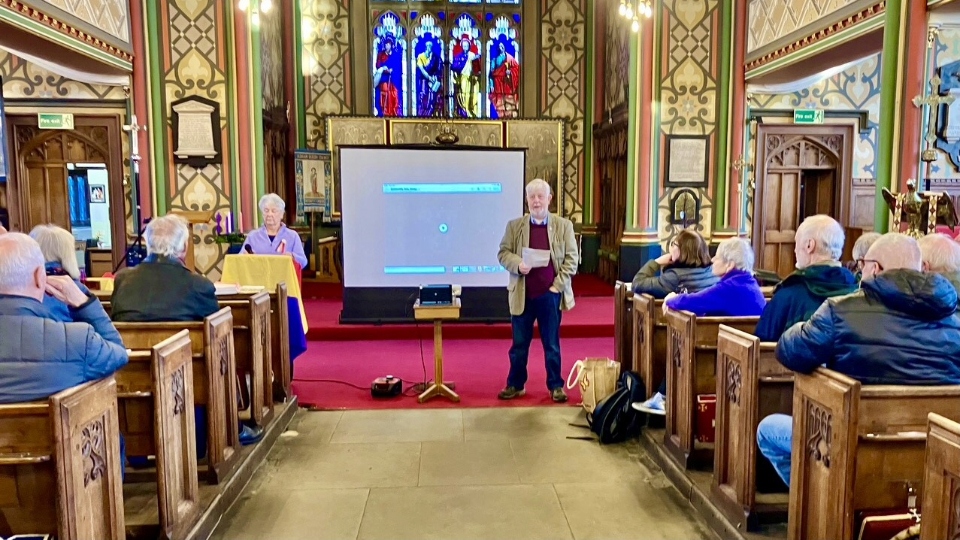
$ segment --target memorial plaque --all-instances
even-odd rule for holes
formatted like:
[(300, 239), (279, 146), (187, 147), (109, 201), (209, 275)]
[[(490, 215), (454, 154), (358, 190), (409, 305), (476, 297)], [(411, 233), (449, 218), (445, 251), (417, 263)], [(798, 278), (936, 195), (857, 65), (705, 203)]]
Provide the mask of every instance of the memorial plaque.
[(192, 96), (172, 103), (174, 139), (177, 143), (174, 151), (175, 162), (189, 165), (197, 168), (216, 163), (221, 163), (221, 147), (219, 127), (220, 123), (219, 104), (213, 101), (197, 96)]
[(667, 145), (665, 187), (706, 187), (708, 183), (708, 147), (709, 138), (705, 136), (667, 136)]

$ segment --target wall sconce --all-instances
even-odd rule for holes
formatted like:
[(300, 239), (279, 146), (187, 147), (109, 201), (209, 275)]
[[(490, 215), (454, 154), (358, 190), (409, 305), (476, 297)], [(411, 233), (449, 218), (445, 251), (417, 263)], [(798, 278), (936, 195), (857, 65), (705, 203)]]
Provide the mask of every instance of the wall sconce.
[(620, 0), (620, 4), (618, 10), (619, 15), (631, 21), (631, 29), (633, 33), (638, 33), (640, 29), (640, 14), (650, 19), (653, 14), (652, 6), (650, 0)]

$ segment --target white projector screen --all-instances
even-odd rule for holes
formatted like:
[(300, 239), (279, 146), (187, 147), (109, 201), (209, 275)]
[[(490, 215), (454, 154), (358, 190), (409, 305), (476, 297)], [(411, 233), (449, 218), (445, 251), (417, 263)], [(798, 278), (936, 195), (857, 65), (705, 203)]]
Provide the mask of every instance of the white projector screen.
[(509, 275), (499, 264), (497, 255), (506, 222), (523, 214), (524, 150), (366, 147), (340, 147), (340, 172), (344, 287), (415, 287), (427, 284), (451, 284), (475, 287), (506, 287)]

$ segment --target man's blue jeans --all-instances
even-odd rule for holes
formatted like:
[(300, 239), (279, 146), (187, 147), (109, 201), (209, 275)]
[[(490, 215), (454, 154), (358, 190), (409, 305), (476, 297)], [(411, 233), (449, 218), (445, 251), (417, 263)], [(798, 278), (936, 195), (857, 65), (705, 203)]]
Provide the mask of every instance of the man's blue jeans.
[(791, 416), (780, 414), (773, 414), (765, 418), (759, 423), (757, 433), (757, 442), (759, 450), (771, 463), (778, 474), (788, 487), (790, 486), (792, 435), (793, 420)]
[(538, 298), (526, 299), (523, 314), (511, 317), (513, 342), (509, 352), (510, 370), (507, 380), (507, 385), (519, 389), (523, 389), (528, 378), (527, 365), (530, 345), (533, 337), (534, 322), (537, 322), (545, 355), (545, 362), (547, 377), (546, 383), (549, 390), (562, 387), (564, 382), (561, 373), (561, 355), (559, 339), (559, 328), (561, 319), (560, 302), (561, 294), (548, 292)]

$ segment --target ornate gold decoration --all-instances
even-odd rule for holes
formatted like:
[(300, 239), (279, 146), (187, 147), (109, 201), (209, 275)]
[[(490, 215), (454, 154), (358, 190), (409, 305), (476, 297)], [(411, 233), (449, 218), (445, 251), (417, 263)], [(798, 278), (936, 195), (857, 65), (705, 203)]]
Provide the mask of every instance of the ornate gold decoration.
[(790, 43), (746, 63), (745, 70), (749, 72), (788, 55), (819, 42), (836, 34), (881, 15), (885, 12), (885, 0), (864, 8), (856, 13)]
[(916, 180), (910, 179), (907, 183), (907, 192), (895, 194), (886, 188), (882, 188), (882, 194), (893, 215), (892, 230), (899, 233), (902, 221), (906, 220), (908, 225), (905, 234), (917, 238), (934, 233), (938, 224), (950, 227), (955, 227), (959, 221), (951, 198), (946, 192), (940, 193), (925, 193), (921, 196), (917, 191)]
[(90, 33), (49, 15), (18, 0), (0, 0), (0, 9), (5, 8), (25, 16), (42, 25), (57, 31), (62, 34), (96, 48), (112, 56), (129, 63), (133, 63), (133, 55), (129, 52), (119, 48)]

